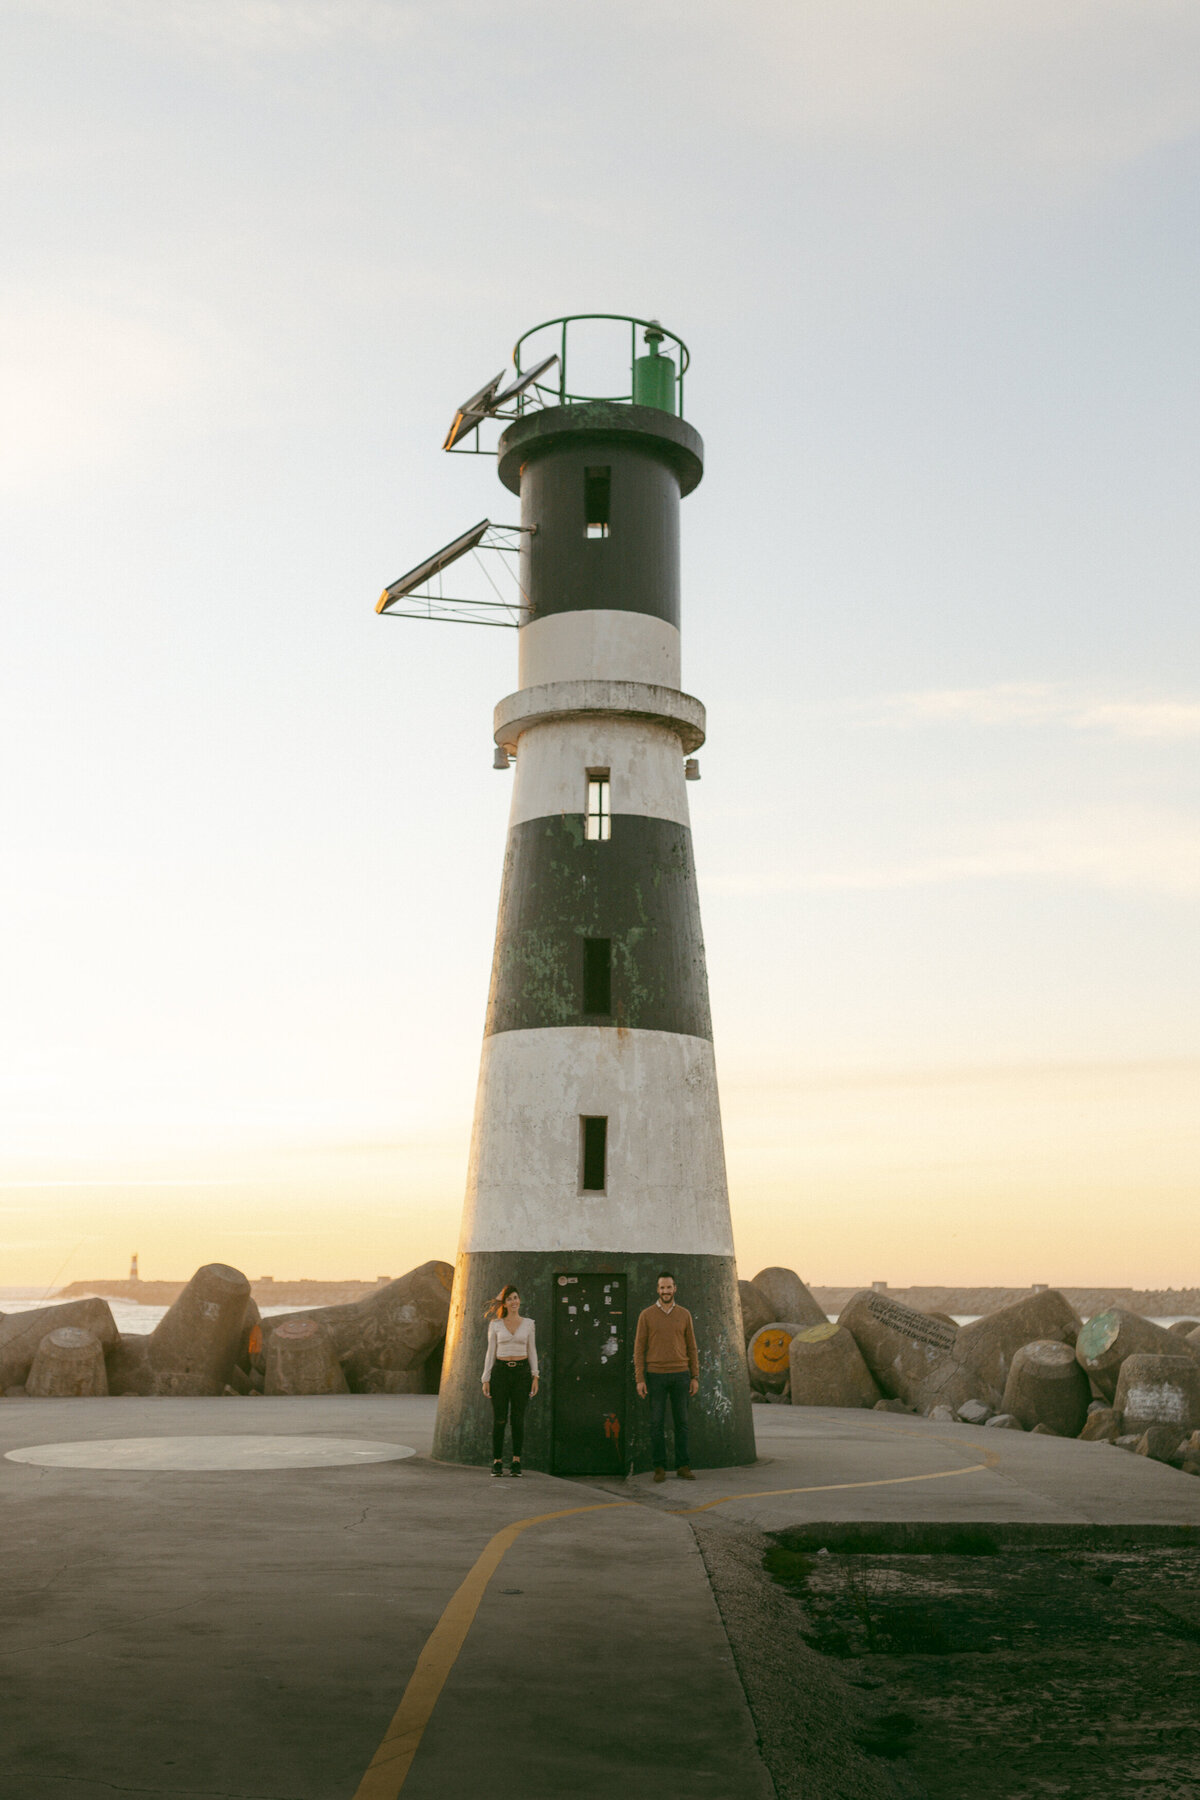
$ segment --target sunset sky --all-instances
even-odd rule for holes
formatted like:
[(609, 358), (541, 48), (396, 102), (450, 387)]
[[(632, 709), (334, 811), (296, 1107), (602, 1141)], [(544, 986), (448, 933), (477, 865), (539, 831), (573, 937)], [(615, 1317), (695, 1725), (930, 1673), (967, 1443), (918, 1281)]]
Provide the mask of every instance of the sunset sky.
[(1196, 441), (1200, 404), (1200, 11), (1192, 0), (631, 0), (0, 0), (3, 141), (0, 909), (0, 1286), (124, 1274), (177, 1277), (216, 1259), (258, 1276), (376, 1276), (455, 1251), (511, 780), (491, 769), (491, 707), (516, 685), (516, 634), (377, 619), (380, 587), (481, 517), (516, 518), (491, 464), (439, 453), (454, 406), (502, 367), (518, 334), (545, 317), (588, 310), (658, 315), (692, 347), (686, 411), (707, 442), (706, 479), (684, 507), (684, 685), (707, 703), (710, 734), (692, 800), (739, 1264), (788, 1263), (812, 1282), (1200, 1283), (1200, 869)]

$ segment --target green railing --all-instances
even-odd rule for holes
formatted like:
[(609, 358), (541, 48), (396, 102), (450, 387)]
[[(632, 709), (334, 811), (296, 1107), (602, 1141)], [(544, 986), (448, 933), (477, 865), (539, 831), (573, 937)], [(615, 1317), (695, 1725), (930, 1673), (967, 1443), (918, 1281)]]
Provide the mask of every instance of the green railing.
[[(535, 381), (515, 402), (520, 415), (533, 406), (564, 406), (599, 401), (630, 404), (639, 403), (654, 405), (684, 416), (684, 375), (690, 364), (690, 354), (683, 340), (656, 321), (624, 315), (588, 314), (565, 316), (547, 321), (522, 334), (514, 347), (513, 358), (518, 380), (524, 369), (532, 368), (555, 350), (559, 358), (556, 372), (547, 371), (547, 379)], [(582, 393), (571, 389), (569, 371), (570, 325), (601, 320), (630, 327), (629, 391), (613, 394)], [(663, 356), (657, 347), (665, 340), (678, 349), (678, 365), (672, 355)], [(545, 333), (555, 333), (554, 338), (533, 347), (530, 341)], [(652, 363), (666, 364), (671, 376), (647, 366)], [(639, 357), (638, 330), (642, 329), (646, 349)], [(668, 384), (675, 404), (666, 404)]]

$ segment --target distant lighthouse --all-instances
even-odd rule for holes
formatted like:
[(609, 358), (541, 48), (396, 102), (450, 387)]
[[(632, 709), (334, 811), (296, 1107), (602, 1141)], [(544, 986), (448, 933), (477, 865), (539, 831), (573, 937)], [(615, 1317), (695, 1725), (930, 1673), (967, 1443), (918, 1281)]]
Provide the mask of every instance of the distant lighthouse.
[[(692, 1405), (692, 1460), (700, 1467), (752, 1462), (754, 1450), (686, 783), (705, 735), (704, 706), (681, 689), (679, 504), (702, 480), (703, 442), (680, 412), (686, 347), (654, 321), (614, 321), (630, 344), (630, 392), (616, 399), (573, 394), (566, 387), (570, 320), (550, 322), (560, 354), (558, 389), (521, 378), (522, 339), (516, 350), (520, 411), (498, 439), (498, 477), (521, 501), (519, 684), (494, 710), (497, 766), (516, 765), (466, 1193), (434, 1443), (437, 1458), (479, 1464), (490, 1461), (490, 1413), (480, 1394), (487, 1301), (512, 1281), (537, 1325), (543, 1380), (526, 1422), (525, 1466), (567, 1474), (620, 1473), (650, 1467), (648, 1407), (634, 1397), (632, 1327), (663, 1270), (675, 1274), (681, 1302), (693, 1311), (701, 1357), (701, 1390)], [(467, 430), (504, 403), (494, 384), (459, 412)]]

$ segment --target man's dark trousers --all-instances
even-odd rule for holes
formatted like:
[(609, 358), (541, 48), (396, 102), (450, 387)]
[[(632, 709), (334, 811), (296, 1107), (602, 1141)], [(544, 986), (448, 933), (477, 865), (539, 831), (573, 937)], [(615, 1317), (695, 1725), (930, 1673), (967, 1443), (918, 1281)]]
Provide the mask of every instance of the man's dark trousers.
[(669, 1398), (673, 1424), (676, 1467), (690, 1465), (688, 1438), (688, 1408), (690, 1377), (689, 1372), (655, 1372), (647, 1369), (646, 1376), (650, 1405), (652, 1459), (655, 1467), (666, 1467), (665, 1422), (666, 1407)]

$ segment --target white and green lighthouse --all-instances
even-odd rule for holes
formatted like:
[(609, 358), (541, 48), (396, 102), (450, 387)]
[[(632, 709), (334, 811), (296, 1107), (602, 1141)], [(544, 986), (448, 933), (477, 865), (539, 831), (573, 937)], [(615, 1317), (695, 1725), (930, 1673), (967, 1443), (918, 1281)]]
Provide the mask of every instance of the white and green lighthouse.
[[(687, 348), (655, 321), (613, 321), (632, 336), (630, 393), (617, 399), (572, 394), (566, 386), (570, 320), (551, 321), (516, 346), (518, 410), (498, 440), (498, 476), (521, 504), (518, 686), (494, 710), (498, 767), (513, 762), (513, 792), (465, 1200), (434, 1445), (438, 1458), (481, 1464), (490, 1460), (490, 1412), (480, 1393), (487, 1301), (511, 1280), (537, 1325), (543, 1379), (526, 1421), (525, 1466), (569, 1474), (621, 1473), (650, 1466), (648, 1408), (633, 1394), (632, 1327), (666, 1269), (694, 1316), (701, 1360), (700, 1392), (691, 1405), (692, 1460), (699, 1467), (752, 1462), (754, 1450), (688, 801), (689, 761), (705, 739), (704, 706), (681, 688), (680, 503), (702, 480), (703, 442), (680, 412)], [(523, 352), (551, 329), (558, 349), (558, 385), (521, 376)], [(459, 416), (491, 417), (504, 400), (492, 386)]]

